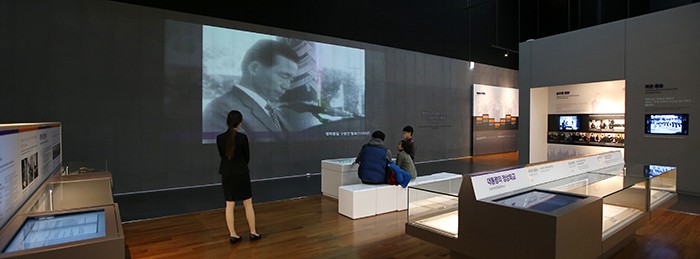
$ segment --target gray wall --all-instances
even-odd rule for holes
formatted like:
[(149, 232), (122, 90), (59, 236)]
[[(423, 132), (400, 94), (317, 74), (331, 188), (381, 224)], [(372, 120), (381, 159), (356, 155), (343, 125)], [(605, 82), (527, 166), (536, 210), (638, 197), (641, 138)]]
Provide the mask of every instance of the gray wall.
[[(392, 149), (401, 138), (401, 128), (407, 124), (414, 125), (418, 148), (417, 161), (466, 156), (470, 154), (471, 83), (517, 87), (516, 71), (477, 64), (474, 70), (469, 70), (469, 62), (334, 38), (105, 1), (47, 1), (0, 1), (0, 8), (0, 79), (0, 123), (13, 122), (57, 121), (63, 123), (64, 161), (89, 160), (107, 160), (114, 177), (114, 193), (121, 193), (218, 183), (216, 146), (201, 144), (201, 72), (194, 65), (202, 59), (187, 60), (178, 75), (179, 82), (169, 82), (170, 75), (165, 75), (165, 20), (212, 25), (291, 37), (366, 49), (366, 109), (374, 124), (367, 131), (379, 128), (387, 132), (387, 142)], [(368, 137), (301, 142), (252, 143), (252, 178), (257, 179), (320, 172), (320, 159), (354, 156)], [(184, 39), (178, 48), (197, 48), (197, 37)]]
[[(700, 97), (700, 62), (700, 15), (700, 4), (693, 4), (660, 12), (528, 42), (520, 43), (520, 88), (522, 93), (532, 88), (549, 86), (622, 79), (626, 80), (626, 135), (625, 158), (627, 163), (647, 163), (678, 166), (678, 189), (683, 192), (700, 194), (700, 173), (696, 170), (700, 166), (699, 153), (698, 123), (700, 113), (696, 104)], [(644, 134), (644, 116), (648, 113), (690, 113), (689, 135), (682, 137), (655, 137)], [(529, 136), (529, 112), (522, 107), (529, 104), (529, 95), (521, 95), (521, 121), (520, 136)], [(519, 146), (521, 164), (529, 161), (529, 140), (520, 137)], [(645, 84), (664, 84), (664, 90), (660, 95), (646, 92)], [(669, 102), (649, 106), (648, 99), (670, 97), (680, 102)]]

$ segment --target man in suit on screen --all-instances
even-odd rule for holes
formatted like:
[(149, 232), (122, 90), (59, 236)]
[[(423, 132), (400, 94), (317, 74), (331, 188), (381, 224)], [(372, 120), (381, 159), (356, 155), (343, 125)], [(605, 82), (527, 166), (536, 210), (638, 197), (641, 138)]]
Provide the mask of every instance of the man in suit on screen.
[(232, 110), (239, 110), (243, 115), (244, 121), (241, 125), (244, 132), (257, 141), (272, 141), (286, 139), (289, 128), (289, 124), (282, 112), (279, 111), (280, 103), (279, 99), (290, 87), (292, 81), (297, 72), (299, 57), (295, 51), (283, 42), (265, 39), (257, 41), (246, 53), (241, 64), (242, 74), (240, 81), (232, 87), (230, 91), (212, 100), (206, 107), (203, 113), (203, 132), (226, 132), (226, 115)]

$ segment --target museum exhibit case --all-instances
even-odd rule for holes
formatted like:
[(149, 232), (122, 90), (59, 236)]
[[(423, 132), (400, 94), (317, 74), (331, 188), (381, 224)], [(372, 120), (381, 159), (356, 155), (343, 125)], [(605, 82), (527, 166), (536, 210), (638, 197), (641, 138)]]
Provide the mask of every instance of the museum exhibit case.
[(430, 186), (418, 185), (408, 187), (408, 222), (412, 222), (413, 226), (423, 228), (450, 237), (456, 238), (458, 234), (458, 192), (451, 192), (447, 189), (447, 185)]
[[(444, 189), (409, 188), (408, 218), (405, 233), (448, 248), (455, 257), (465, 256), (475, 258), (512, 258), (525, 256), (532, 258), (592, 258), (610, 255), (633, 239), (635, 231), (650, 221), (654, 211), (660, 211), (675, 202), (675, 185), (676, 168), (669, 166), (626, 166), (619, 151), (577, 157), (563, 160), (518, 166), (495, 171), (478, 173), (463, 178), (462, 185), (458, 193), (451, 193)], [(502, 244), (509, 249), (496, 249), (493, 244)]]
[(65, 168), (63, 174), (66, 175), (80, 174), (100, 172), (109, 172), (108, 164), (107, 161), (99, 160), (93, 160), (89, 161), (70, 161), (65, 164)]
[(1, 172), (6, 174), (0, 186), (7, 186), (2, 191), (0, 203), (9, 204), (13, 206), (3, 206), (0, 216), (4, 221), (0, 232), (0, 258), (125, 258), (125, 245), (118, 204), (114, 203), (112, 189), (112, 173), (91, 167), (69, 173), (66, 166), (62, 166), (61, 123), (28, 123), (26, 124), (0, 124), (0, 160), (9, 162), (0, 168)]
[(357, 184), (362, 183), (358, 177), (357, 172), (358, 166), (352, 164), (355, 160), (355, 158), (340, 158), (336, 159), (327, 159), (321, 161), (321, 187), (323, 195), (338, 199), (338, 187), (345, 185)]
[(112, 177), (110, 172), (99, 172), (95, 173), (66, 175), (59, 175), (51, 178), (46, 187), (41, 189), (37, 194), (38, 198), (35, 203), (31, 206), (30, 212), (58, 211), (71, 209), (105, 205), (109, 205), (114, 203), (112, 192)]

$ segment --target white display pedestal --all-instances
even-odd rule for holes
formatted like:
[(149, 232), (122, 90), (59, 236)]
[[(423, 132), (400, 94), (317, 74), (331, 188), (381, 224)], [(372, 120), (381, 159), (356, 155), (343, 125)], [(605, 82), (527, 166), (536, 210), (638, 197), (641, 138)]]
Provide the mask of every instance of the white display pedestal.
[(338, 199), (338, 189), (340, 186), (357, 184), (362, 183), (357, 174), (358, 165), (352, 165), (355, 159), (356, 158), (341, 158), (337, 159), (327, 159), (321, 161), (321, 177), (322, 185), (321, 187), (323, 195)]
[(341, 186), (339, 189), (339, 202), (338, 207), (339, 213), (353, 219), (377, 215), (377, 185), (356, 184), (354, 185)]

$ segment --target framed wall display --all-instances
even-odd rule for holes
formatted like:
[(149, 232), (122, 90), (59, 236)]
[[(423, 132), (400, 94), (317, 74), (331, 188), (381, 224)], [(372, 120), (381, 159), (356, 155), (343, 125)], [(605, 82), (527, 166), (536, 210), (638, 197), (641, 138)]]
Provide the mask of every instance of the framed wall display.
[(501, 87), (477, 84), (473, 85), (472, 141), (473, 145), (472, 155), (479, 155), (506, 152), (517, 151), (517, 133), (519, 118), (519, 113), (518, 102), (519, 90), (515, 88)]

